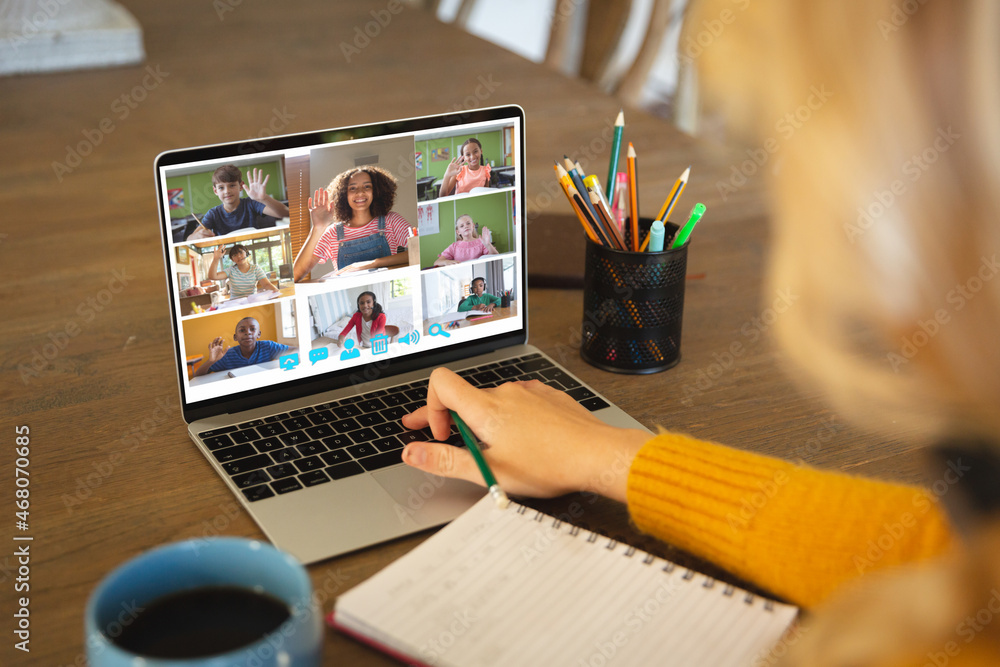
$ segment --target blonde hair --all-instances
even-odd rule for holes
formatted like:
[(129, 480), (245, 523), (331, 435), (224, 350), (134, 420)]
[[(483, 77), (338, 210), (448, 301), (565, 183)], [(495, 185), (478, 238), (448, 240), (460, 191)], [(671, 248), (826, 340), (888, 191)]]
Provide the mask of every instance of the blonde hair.
[[(810, 379), (819, 381), (837, 407), (870, 424), (898, 419), (939, 432), (963, 424), (994, 433), (1000, 432), (1000, 281), (996, 257), (1000, 249), (1000, 62), (995, 54), (1000, 38), (1000, 5), (992, 0), (831, 2), (708, 0), (691, 8), (679, 58), (697, 68), (706, 101), (726, 107), (727, 126), (742, 131), (753, 147), (775, 139), (782, 119), (794, 118), (783, 130), (769, 178), (774, 250), (768, 277), (769, 290), (791, 289), (800, 299), (775, 325), (779, 340)], [(684, 44), (702, 47), (685, 53)]]
[(456, 218), (455, 222), (456, 240), (462, 240), (462, 237), (458, 230), (458, 226), (460, 221), (464, 218), (468, 218), (469, 221), (473, 223), (473, 227), (472, 238), (480, 238), (477, 225), (471, 216), (467, 214), (463, 214)]
[[(712, 29), (695, 61), (707, 99), (726, 104), (728, 126), (742, 129), (753, 146), (775, 145), (779, 122), (789, 122), (767, 173), (774, 230), (768, 289), (790, 289), (799, 299), (774, 325), (778, 339), (808, 377), (821, 385), (838, 408), (870, 425), (963, 435), (961, 429), (1000, 434), (1000, 279), (996, 256), (1000, 248), (1000, 63), (995, 54), (1000, 38), (1000, 4), (994, 0), (823, 2), (795, 0), (708, 0), (699, 4), (687, 22), (688, 32)], [(787, 655), (790, 662), (814, 666), (924, 663), (927, 654), (954, 638), (956, 623), (982, 606), (985, 591), (1000, 585), (1000, 526), (995, 523), (967, 540), (966, 551), (925, 566), (866, 577), (863, 585), (829, 602)], [(1000, 644), (1000, 628), (988, 628), (974, 650), (990, 651)]]

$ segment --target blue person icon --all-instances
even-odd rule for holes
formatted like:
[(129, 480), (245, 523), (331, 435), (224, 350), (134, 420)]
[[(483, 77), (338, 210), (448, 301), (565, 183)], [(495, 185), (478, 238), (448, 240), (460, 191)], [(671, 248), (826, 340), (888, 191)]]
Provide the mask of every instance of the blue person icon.
[(344, 344), (346, 349), (340, 354), (340, 360), (344, 361), (360, 357), (360, 350), (356, 348), (353, 339), (348, 338)]

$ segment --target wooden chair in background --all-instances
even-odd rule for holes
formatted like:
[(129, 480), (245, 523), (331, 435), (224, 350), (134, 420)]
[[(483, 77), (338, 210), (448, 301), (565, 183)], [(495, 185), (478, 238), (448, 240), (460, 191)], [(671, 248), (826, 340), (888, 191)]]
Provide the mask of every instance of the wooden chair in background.
[[(687, 0), (653, 0), (642, 41), (630, 63), (623, 67), (618, 54), (635, 50), (622, 42), (631, 13), (639, 10), (633, 0), (554, 0), (553, 13), (544, 63), (553, 69), (591, 82), (622, 100), (626, 107), (643, 108), (668, 118), (681, 129), (693, 135), (697, 129), (697, 88), (693, 69), (677, 59), (677, 86), (670, 96), (668, 103), (651, 108), (644, 106), (644, 93), (652, 71), (669, 32), (684, 20), (688, 4)], [(466, 29), (479, 0), (460, 0), (454, 23)], [(436, 14), (441, 0), (424, 0), (423, 6)]]

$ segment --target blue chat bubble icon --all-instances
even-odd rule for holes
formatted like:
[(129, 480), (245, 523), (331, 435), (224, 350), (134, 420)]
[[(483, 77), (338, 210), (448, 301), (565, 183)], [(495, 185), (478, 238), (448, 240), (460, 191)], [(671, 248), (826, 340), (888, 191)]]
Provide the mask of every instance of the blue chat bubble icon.
[(325, 347), (316, 349), (309, 351), (309, 359), (313, 365), (319, 361), (327, 359), (329, 356), (329, 350)]

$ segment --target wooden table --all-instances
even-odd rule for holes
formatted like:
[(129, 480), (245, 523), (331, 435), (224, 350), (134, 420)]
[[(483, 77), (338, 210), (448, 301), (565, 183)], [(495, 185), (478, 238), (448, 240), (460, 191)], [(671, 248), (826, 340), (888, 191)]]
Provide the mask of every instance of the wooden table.
[[(424, 335), (429, 335), (429, 328), (439, 323), (446, 333), (450, 328), (455, 329), (502, 320), (516, 314), (516, 306), (512, 307), (498, 307), (494, 308), (491, 316), (487, 317), (485, 312), (473, 310), (467, 312), (475, 313), (463, 319), (454, 319), (454, 314), (451, 313), (440, 316), (428, 318), (424, 320)], [(474, 314), (478, 313), (478, 317)]]
[[(715, 153), (645, 113), (627, 110), (627, 137), (639, 150), (643, 211), (657, 208), (677, 175), (690, 163), (693, 173), (682, 207), (702, 200), (709, 209), (691, 244), (688, 283), (681, 364), (653, 377), (614, 375), (591, 368), (578, 355), (583, 306), (580, 291), (539, 288), (573, 281), (583, 264), (583, 236), (554, 180), (551, 160), (565, 153), (599, 175), (606, 166), (609, 130), (619, 103), (580, 82), (562, 77), (409, 8), (389, 14), (386, 2), (219, 3), (127, 1), (144, 28), (147, 62), (138, 67), (0, 79), (3, 144), (0, 251), (5, 269), (2, 390), (7, 445), (1, 458), (4, 549), (0, 561), (5, 601), (19, 576), (11, 535), (31, 536), (30, 595), (32, 665), (83, 665), (83, 608), (90, 591), (115, 565), (147, 549), (171, 541), (210, 535), (263, 536), (189, 440), (180, 418), (152, 166), (155, 155), (165, 149), (495, 104), (520, 103), (527, 112), (529, 255), (534, 278), (530, 290), (530, 340), (652, 428), (658, 424), (764, 453), (803, 459), (816, 465), (909, 480), (920, 479), (913, 451), (919, 442), (901, 426), (898, 440), (876, 437), (853, 428), (787, 379), (767, 333), (789, 294), (759, 294), (767, 239), (759, 173), (722, 200), (718, 191), (747, 155)], [(337, 594), (362, 581), (427, 538), (423, 533), (309, 567), (326, 612)], [(636, 535), (616, 503), (584, 500), (582, 522), (684, 562), (685, 555)], [(14, 428), (30, 426), (30, 515), (27, 531), (14, 528)], [(392, 664), (384, 657), (332, 632), (325, 638), (327, 664)], [(8, 614), (0, 664), (25, 664), (24, 655), (13, 651)], [(573, 497), (536, 504), (557, 514)]]

